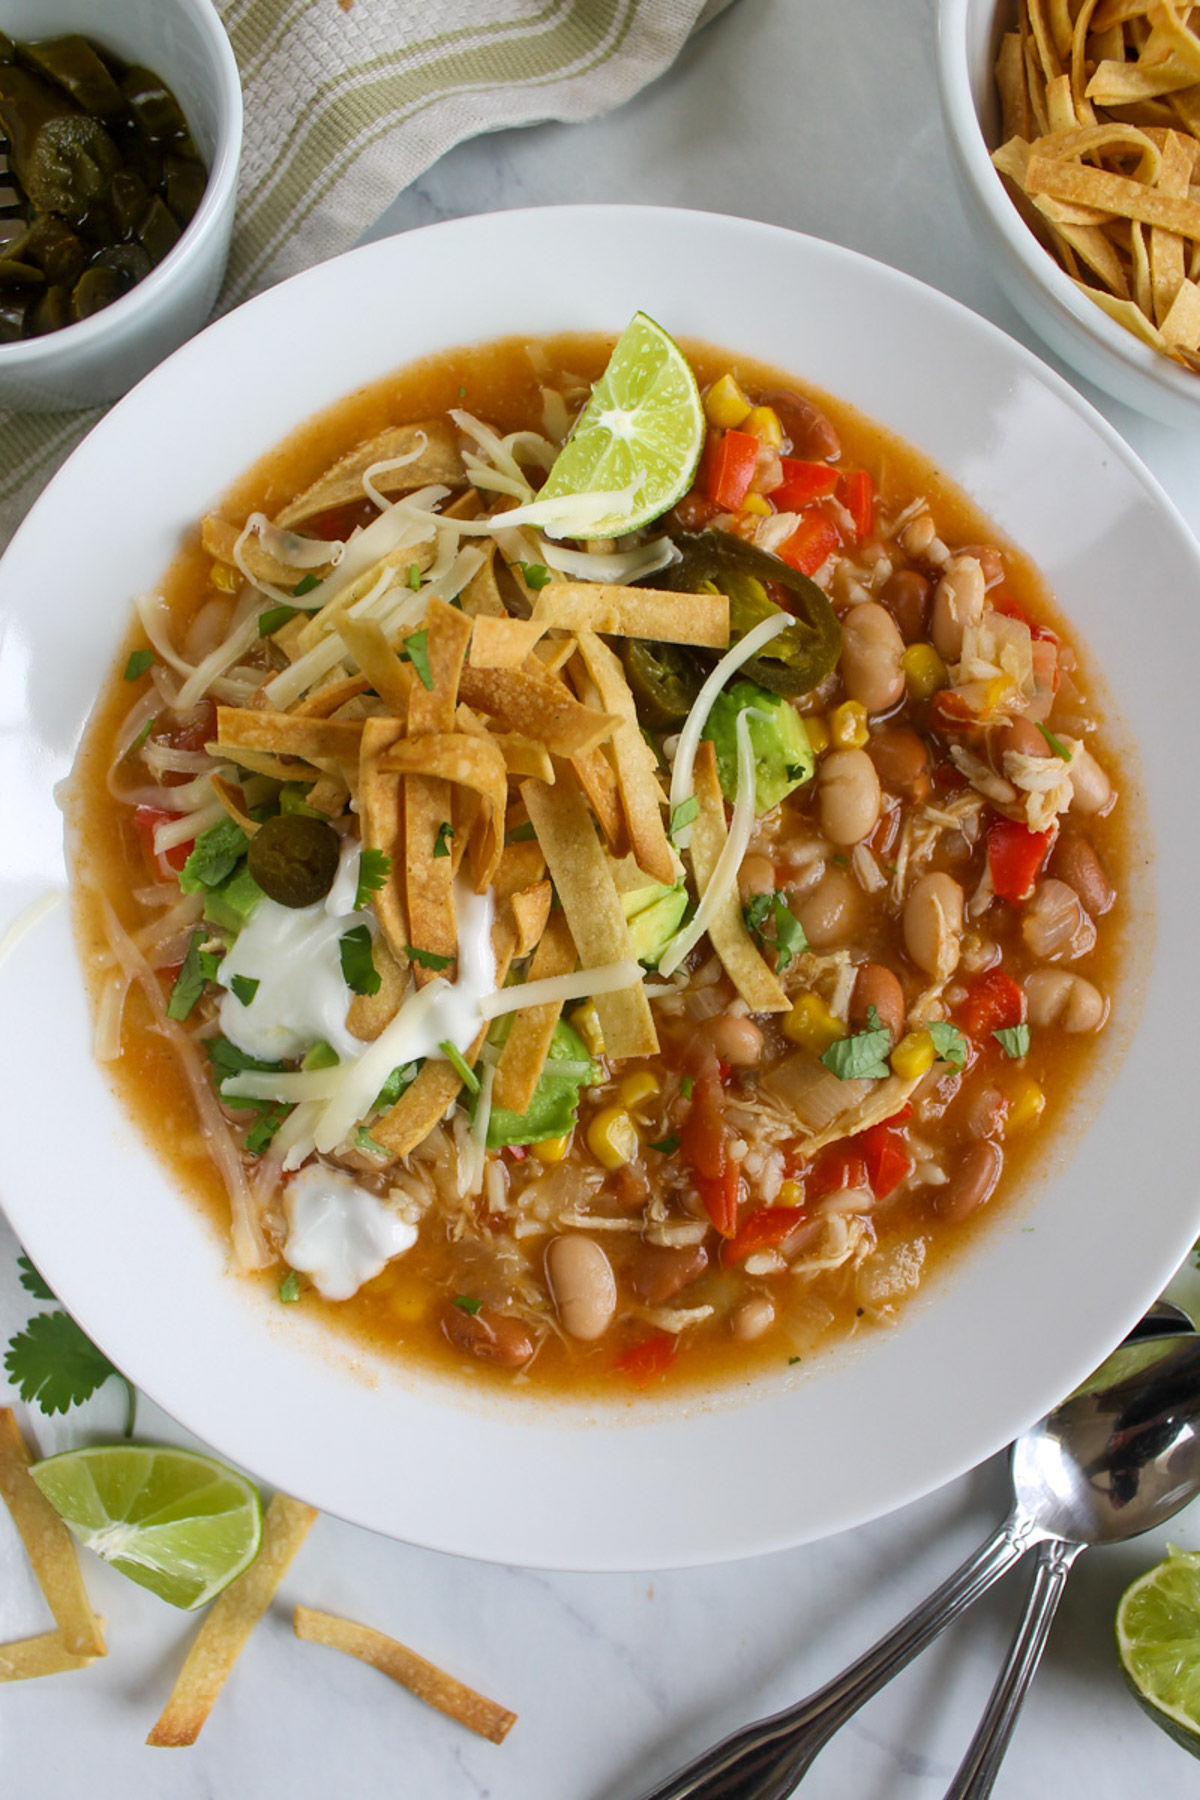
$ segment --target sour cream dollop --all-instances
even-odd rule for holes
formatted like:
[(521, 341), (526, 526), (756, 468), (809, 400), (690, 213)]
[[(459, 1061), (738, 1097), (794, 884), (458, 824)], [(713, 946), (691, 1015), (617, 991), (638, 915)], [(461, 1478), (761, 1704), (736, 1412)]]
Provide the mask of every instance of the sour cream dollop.
[(349, 1175), (316, 1162), (302, 1169), (289, 1181), (283, 1203), (289, 1229), (282, 1253), (289, 1266), (309, 1276), (320, 1294), (328, 1300), (341, 1301), (352, 1297), (365, 1282), (378, 1275), (388, 1261), (412, 1248), (418, 1231), (371, 1192), (357, 1185)]

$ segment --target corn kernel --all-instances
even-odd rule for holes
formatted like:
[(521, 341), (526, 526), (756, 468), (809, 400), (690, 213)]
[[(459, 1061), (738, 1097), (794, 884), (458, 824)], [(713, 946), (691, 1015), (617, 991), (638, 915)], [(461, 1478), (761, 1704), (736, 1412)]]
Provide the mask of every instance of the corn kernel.
[(386, 1303), (393, 1316), (402, 1323), (415, 1324), (425, 1317), (429, 1306), (429, 1294), (422, 1288), (410, 1280), (394, 1285), (388, 1293)]
[(604, 1054), (605, 1047), (599, 1017), (593, 1000), (587, 1000), (574, 1010), (570, 1018), (570, 1024), (582, 1040), (591, 1056), (600, 1056)]
[(718, 428), (739, 428), (751, 411), (751, 403), (732, 374), (726, 372), (708, 391), (704, 398), (704, 409), (706, 418), (711, 425)]
[(1032, 1129), (1039, 1121), (1045, 1106), (1045, 1095), (1038, 1083), (1031, 1077), (1017, 1077), (1009, 1089), (1010, 1103), (1004, 1124), (1005, 1135)]
[(756, 492), (748, 492), (742, 503), (741, 512), (755, 516), (770, 516), (772, 509), (763, 495)]
[(240, 584), (240, 577), (237, 571), (225, 564), (215, 561), (210, 568), (210, 585), (218, 589), (228, 592), (236, 592)]
[(997, 676), (988, 681), (984, 693), (984, 716), (1006, 710), (1014, 695), (1013, 683), (1007, 676)]
[(570, 1146), (571, 1133), (560, 1137), (543, 1140), (530, 1146), (532, 1155), (542, 1163), (553, 1164), (563, 1160)]
[(945, 664), (934, 647), (927, 643), (917, 643), (906, 647), (901, 659), (910, 696), (919, 699), (926, 698), (947, 685), (948, 678)]
[(640, 1071), (624, 1078), (618, 1085), (618, 1090), (621, 1101), (632, 1114), (648, 1100), (658, 1095), (661, 1090), (659, 1080), (649, 1071)]
[(903, 1080), (912, 1080), (925, 1074), (932, 1066), (936, 1058), (935, 1046), (928, 1031), (920, 1030), (907, 1033), (896, 1045), (890, 1055), (890, 1065), (894, 1075)]
[(782, 1030), (790, 1040), (819, 1056), (834, 1043), (846, 1035), (846, 1029), (841, 1020), (834, 1015), (819, 996), (811, 991), (800, 995), (782, 1022)]
[(781, 423), (777, 414), (770, 406), (759, 405), (751, 409), (742, 422), (740, 428), (758, 438), (761, 443), (773, 450), (782, 450), (783, 434)]
[(821, 755), (830, 745), (830, 731), (826, 720), (821, 714), (803, 715), (802, 720), (809, 744), (814, 756)]
[(792, 1179), (787, 1179), (782, 1183), (775, 1200), (774, 1204), (787, 1208), (801, 1206), (804, 1201), (804, 1189), (802, 1184)]
[(638, 1154), (640, 1142), (634, 1121), (628, 1111), (622, 1105), (610, 1105), (597, 1113), (588, 1125), (586, 1134), (588, 1145), (596, 1159), (607, 1169), (614, 1170), (633, 1160)]
[(868, 715), (865, 707), (857, 701), (846, 701), (835, 708), (829, 716), (828, 722), (831, 741), (838, 749), (863, 748), (869, 739)]

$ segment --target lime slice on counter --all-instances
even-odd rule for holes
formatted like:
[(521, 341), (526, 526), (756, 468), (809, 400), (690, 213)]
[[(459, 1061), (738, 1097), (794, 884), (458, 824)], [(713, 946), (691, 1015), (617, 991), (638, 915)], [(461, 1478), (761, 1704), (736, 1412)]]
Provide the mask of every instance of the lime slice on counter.
[(32, 1466), (33, 1479), (79, 1541), (120, 1572), (174, 1606), (192, 1611), (215, 1597), (255, 1558), (261, 1538), (261, 1501), (254, 1485), (234, 1470), (209, 1457), (180, 1449), (124, 1445), (89, 1447), (56, 1455)]
[(1122, 1596), (1116, 1616), (1117, 1647), (1123, 1670), (1137, 1698), (1149, 1715), (1179, 1743), (1200, 1757), (1200, 1552), (1185, 1552), (1169, 1545), (1167, 1558), (1133, 1583)]
[(539, 501), (602, 493), (621, 494), (620, 505), (606, 516), (563, 534), (583, 538), (618, 537), (660, 516), (689, 490), (704, 443), (705, 417), (696, 378), (676, 342), (650, 318), (639, 312), (619, 337), (606, 368), (537, 497)]

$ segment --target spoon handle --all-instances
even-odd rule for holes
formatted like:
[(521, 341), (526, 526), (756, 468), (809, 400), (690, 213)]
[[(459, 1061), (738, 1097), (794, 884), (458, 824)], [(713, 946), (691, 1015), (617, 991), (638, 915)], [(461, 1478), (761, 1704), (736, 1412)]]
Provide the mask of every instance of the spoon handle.
[(945, 1800), (984, 1800), (989, 1795), (1026, 1693), (1041, 1658), (1051, 1624), (1075, 1558), (1085, 1545), (1050, 1538), (1039, 1545), (1034, 1576), (1021, 1620), (979, 1726)]
[(802, 1701), (766, 1719), (748, 1725), (673, 1774), (644, 1800), (784, 1800), (834, 1732), (1040, 1539), (1040, 1528), (1015, 1511), (971, 1557), (918, 1607), (835, 1679)]

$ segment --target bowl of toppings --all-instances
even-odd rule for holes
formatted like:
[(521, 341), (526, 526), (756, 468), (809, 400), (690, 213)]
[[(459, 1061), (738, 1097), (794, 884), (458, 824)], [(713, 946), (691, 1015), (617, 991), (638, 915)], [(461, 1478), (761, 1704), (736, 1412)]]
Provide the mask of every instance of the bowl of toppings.
[[(1196, 1233), (1185, 1065), (1155, 1053), (1198, 1001), (1184, 943), (1192, 860), (1174, 725), (1186, 704), (1200, 559), (1188, 531), (1115, 433), (1023, 349), (937, 294), (840, 249), (751, 223), (643, 209), (563, 208), (521, 215), (521, 234), (552, 268), (604, 245), (589, 292), (528, 293), (504, 253), (512, 218), (474, 218), (372, 246), (273, 290), (188, 344), (97, 428), (32, 512), (0, 567), (5, 691), (22, 694), (21, 729), (0, 743), (4, 791), (22, 796), (21, 854), (5, 883), (0, 1074), (24, 1127), (0, 1142), (0, 1193), (31, 1258), (115, 1363), (222, 1452), (329, 1510), (417, 1541), (506, 1560), (597, 1568), (696, 1562), (798, 1542), (894, 1507), (994, 1450), (1089, 1370), (1167, 1279)], [(1169, 656), (1128, 656), (1128, 600), (1151, 556)], [(304, 390), (263, 346), (343, 321)], [(87, 1176), (43, 1179), (66, 1107)], [(1144, 1120), (1155, 1119), (1154, 1204), (1139, 1200)], [(715, 274), (700, 298), (679, 275), (702, 260)], [(218, 401), (233, 381), (248, 399), (233, 419)]]
[(202, 325), (212, 308), (224, 272), (232, 227), (242, 125), (241, 83), (225, 31), (209, 0), (130, 0), (130, 4), (81, 7), (69, 0), (7, 0), (0, 13), (0, 253), (0, 404), (39, 411), (94, 405), (118, 396)]
[(944, 0), (939, 13), (938, 82), (954, 167), (973, 222), (1008, 298), (1058, 356), (1121, 402), (1170, 425), (1194, 425), (1200, 417), (1200, 290), (1196, 282), (1200, 218), (1193, 185), (1200, 126), (1192, 92), (1200, 74), (1200, 36), (1171, 10), (1101, 4), (1071, 13), (1018, 0)]

